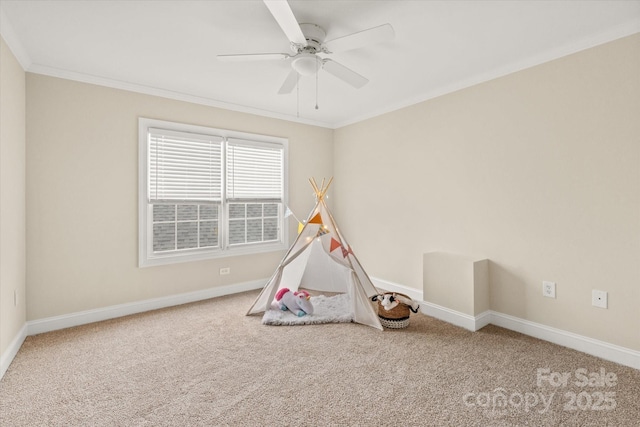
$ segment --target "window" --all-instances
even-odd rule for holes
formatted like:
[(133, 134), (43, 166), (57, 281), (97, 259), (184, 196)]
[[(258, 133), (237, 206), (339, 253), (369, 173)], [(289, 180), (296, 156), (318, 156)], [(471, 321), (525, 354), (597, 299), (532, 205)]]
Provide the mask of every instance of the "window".
[(139, 122), (140, 155), (139, 226), (140, 266), (154, 265), (284, 249), (287, 239), (284, 221), (287, 143), (285, 139), (141, 118)]

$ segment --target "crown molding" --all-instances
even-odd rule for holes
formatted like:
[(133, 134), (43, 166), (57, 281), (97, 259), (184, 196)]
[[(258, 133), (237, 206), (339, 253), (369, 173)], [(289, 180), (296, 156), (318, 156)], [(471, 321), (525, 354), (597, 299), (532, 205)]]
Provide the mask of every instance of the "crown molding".
[(395, 104), (391, 104), (382, 109), (334, 124), (334, 129), (336, 129), (366, 120), (404, 108), (476, 85), (548, 62), (588, 49), (632, 35), (640, 32), (640, 17), (630, 22), (582, 39), (576, 42), (567, 44), (552, 48), (537, 55), (497, 68), (486, 73), (479, 74), (452, 84), (440, 87), (426, 93), (423, 93)]
[(98, 76), (45, 66), (40, 64), (33, 64), (26, 70), (31, 73), (43, 75), (106, 87), (175, 100), (218, 108), (298, 123), (332, 129), (334, 127), (329, 123), (310, 120), (276, 112), (235, 104), (225, 102), (203, 97), (139, 84), (116, 80)]

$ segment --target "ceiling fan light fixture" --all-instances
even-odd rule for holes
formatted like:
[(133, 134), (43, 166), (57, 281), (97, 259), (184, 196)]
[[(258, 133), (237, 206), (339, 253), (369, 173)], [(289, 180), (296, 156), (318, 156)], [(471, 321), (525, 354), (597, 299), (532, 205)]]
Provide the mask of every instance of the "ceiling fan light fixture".
[(292, 61), (292, 65), (293, 69), (301, 75), (306, 76), (311, 76), (317, 73), (317, 72), (322, 66), (322, 60), (314, 54), (301, 54)]

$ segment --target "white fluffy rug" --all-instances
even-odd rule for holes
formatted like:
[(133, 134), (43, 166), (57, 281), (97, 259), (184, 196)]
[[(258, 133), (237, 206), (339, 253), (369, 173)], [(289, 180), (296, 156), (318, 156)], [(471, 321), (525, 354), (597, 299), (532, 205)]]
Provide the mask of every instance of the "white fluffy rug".
[(273, 308), (266, 311), (261, 322), (267, 325), (298, 325), (311, 324), (334, 323), (347, 323), (353, 321), (353, 314), (350, 309), (349, 298), (348, 294), (340, 294), (329, 297), (322, 295), (310, 297), (314, 308), (314, 314), (300, 317), (295, 315), (290, 311), (284, 311)]

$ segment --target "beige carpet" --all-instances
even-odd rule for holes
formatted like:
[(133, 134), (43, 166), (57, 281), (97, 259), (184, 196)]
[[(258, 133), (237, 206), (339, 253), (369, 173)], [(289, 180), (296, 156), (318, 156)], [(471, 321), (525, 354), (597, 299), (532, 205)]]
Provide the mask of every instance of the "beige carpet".
[[(250, 292), (35, 336), (28, 337), (0, 384), (0, 426), (266, 426), (270, 425), (337, 426), (403, 425), (408, 426), (559, 426), (639, 426), (640, 404), (640, 372), (581, 353), (491, 326), (474, 334), (420, 314), (413, 315), (408, 329), (380, 331), (356, 324), (340, 324), (293, 326), (262, 326), (260, 316), (243, 316), (258, 293)], [(606, 380), (601, 386), (582, 385), (583, 372), (594, 381), (603, 373)], [(538, 384), (538, 369), (546, 369), (540, 373), (547, 379)], [(568, 374), (566, 385), (562, 385), (562, 372)]]

